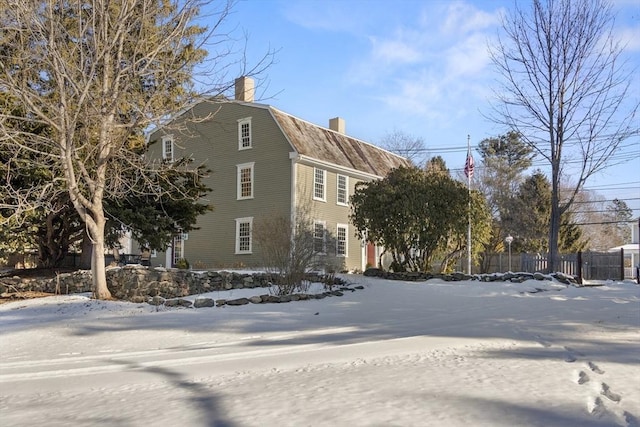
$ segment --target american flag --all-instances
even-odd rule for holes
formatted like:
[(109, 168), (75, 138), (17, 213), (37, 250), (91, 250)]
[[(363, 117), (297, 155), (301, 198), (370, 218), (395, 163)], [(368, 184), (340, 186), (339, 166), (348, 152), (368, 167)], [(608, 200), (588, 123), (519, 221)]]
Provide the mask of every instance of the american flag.
[(470, 179), (473, 177), (474, 169), (474, 163), (473, 158), (471, 154), (471, 151), (469, 149), (465, 165), (464, 172), (466, 176)]

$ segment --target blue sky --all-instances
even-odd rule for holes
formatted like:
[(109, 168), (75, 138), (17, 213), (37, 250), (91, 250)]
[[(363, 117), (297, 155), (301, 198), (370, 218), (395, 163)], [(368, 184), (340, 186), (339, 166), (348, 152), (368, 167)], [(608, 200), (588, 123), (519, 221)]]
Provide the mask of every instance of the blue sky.
[[(500, 26), (500, 15), (514, 6), (513, 0), (477, 0), (459, 1), (437, 0), (321, 0), (246, 0), (239, 3), (230, 19), (242, 31), (246, 31), (249, 37), (247, 55), (249, 62), (256, 60), (269, 49), (277, 49), (276, 62), (265, 73), (257, 94), (261, 101), (315, 124), (327, 126), (330, 118), (340, 116), (346, 120), (346, 130), (349, 135), (377, 145), (386, 134), (395, 129), (423, 139), (430, 155), (441, 155), (451, 170), (463, 169), (468, 134), (473, 148), (484, 138), (502, 134), (506, 131), (487, 120), (483, 115), (488, 113), (494, 78), (486, 47), (496, 36)], [(621, 157), (626, 162), (591, 179), (586, 185), (608, 199), (621, 198), (640, 216), (640, 138), (636, 137), (626, 148)], [(616, 0), (613, 4), (617, 14), (616, 33), (627, 46), (625, 56), (635, 71), (632, 98), (640, 100), (640, 0)]]

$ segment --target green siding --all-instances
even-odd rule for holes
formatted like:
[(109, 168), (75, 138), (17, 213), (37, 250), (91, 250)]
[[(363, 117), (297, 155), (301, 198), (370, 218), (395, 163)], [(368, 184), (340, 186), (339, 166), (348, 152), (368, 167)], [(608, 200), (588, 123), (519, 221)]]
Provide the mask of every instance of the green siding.
[(354, 176), (347, 171), (320, 166), (316, 167), (326, 170), (326, 202), (313, 200), (314, 170), (314, 165), (299, 163), (297, 167), (296, 192), (296, 203), (302, 206), (309, 206), (314, 220), (325, 221), (327, 229), (331, 235), (335, 238), (338, 224), (348, 224), (347, 256), (345, 260), (345, 267), (350, 271), (362, 269), (363, 261), (363, 249), (360, 241), (355, 235), (355, 228), (349, 219), (350, 207), (337, 204), (337, 175), (343, 175), (348, 177), (348, 197), (353, 194), (356, 183), (363, 180)]
[[(260, 267), (259, 254), (254, 244), (253, 254), (235, 254), (235, 218), (254, 217), (254, 224), (263, 216), (289, 212), (291, 203), (291, 162), (289, 155), (291, 148), (268, 110), (259, 106), (234, 103), (215, 104), (205, 103), (195, 107), (189, 117), (210, 117), (200, 123), (190, 123), (186, 126), (187, 132), (178, 132), (168, 129), (154, 133), (151, 140), (160, 140), (162, 134), (174, 134), (175, 158), (190, 156), (194, 159), (194, 165), (204, 163), (212, 172), (205, 182), (212, 190), (207, 199), (213, 205), (214, 211), (198, 218), (198, 230), (191, 231), (184, 247), (185, 256), (194, 268)], [(254, 162), (254, 199), (237, 200), (237, 165)], [(238, 150), (238, 120), (251, 117), (252, 149)], [(161, 158), (161, 144), (153, 144), (150, 154), (153, 158)], [(156, 263), (164, 263), (164, 254), (159, 254)]]

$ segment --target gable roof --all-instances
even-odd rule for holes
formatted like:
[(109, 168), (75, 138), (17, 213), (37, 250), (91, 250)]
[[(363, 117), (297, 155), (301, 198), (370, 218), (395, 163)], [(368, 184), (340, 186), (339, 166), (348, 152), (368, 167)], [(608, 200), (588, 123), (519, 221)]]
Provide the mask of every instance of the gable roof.
[(401, 166), (410, 166), (410, 162), (405, 158), (360, 140), (353, 138), (330, 129), (318, 126), (283, 112), (269, 105), (269, 110), (298, 154), (324, 162), (382, 177), (395, 168)]

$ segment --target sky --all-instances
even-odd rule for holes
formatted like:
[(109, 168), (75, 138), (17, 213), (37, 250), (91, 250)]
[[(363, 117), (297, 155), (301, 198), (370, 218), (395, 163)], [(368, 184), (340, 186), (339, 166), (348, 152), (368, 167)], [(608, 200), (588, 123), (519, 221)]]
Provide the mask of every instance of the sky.
[[(482, 139), (503, 134), (507, 131), (486, 119), (495, 79), (486, 48), (498, 35), (501, 15), (514, 6), (513, 0), (470, 0), (466, 1), (430, 0), (343, 0), (245, 0), (237, 4), (229, 20), (239, 33), (246, 32), (248, 39), (246, 55), (249, 63), (257, 61), (267, 50), (276, 50), (275, 61), (261, 76), (257, 93), (260, 101), (315, 124), (328, 127), (328, 119), (339, 116), (346, 120), (346, 134), (377, 145), (394, 130), (423, 139), (429, 156), (441, 155), (454, 173), (464, 168), (468, 135), (473, 149)], [(625, 200), (636, 216), (640, 214), (640, 138), (635, 136), (616, 157), (623, 163), (600, 174), (587, 182), (586, 188), (596, 191), (606, 200), (617, 198)], [(613, 9), (617, 15), (615, 32), (626, 46), (625, 57), (634, 73), (633, 99), (640, 99), (640, 0), (615, 0)], [(533, 166), (545, 168), (539, 160)]]
[[(532, 426), (640, 427), (640, 356), (639, 323), (640, 286), (632, 282), (603, 281), (599, 287), (569, 287), (552, 280), (528, 280), (523, 283), (431, 280), (427, 282), (405, 282), (351, 275), (342, 277), (363, 289), (324, 299), (278, 304), (252, 304), (234, 307), (177, 308), (125, 302), (92, 300), (90, 294), (62, 295), (0, 304), (0, 417), (3, 427), (45, 426), (145, 427), (149, 425), (205, 427), (477, 426), (482, 427)], [(184, 297), (191, 302), (198, 298), (231, 299), (269, 293), (264, 289), (241, 289)]]

